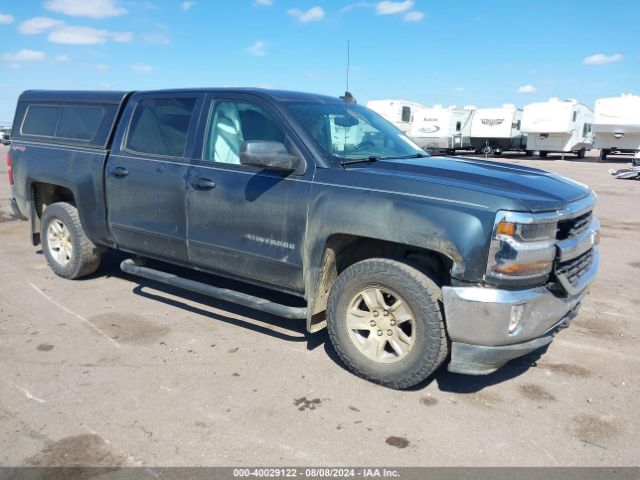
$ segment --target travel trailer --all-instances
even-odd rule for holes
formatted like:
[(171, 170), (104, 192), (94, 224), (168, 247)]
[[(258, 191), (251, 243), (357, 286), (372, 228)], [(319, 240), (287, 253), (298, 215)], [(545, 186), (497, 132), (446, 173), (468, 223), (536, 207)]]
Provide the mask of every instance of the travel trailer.
[(527, 151), (539, 151), (540, 157), (546, 157), (549, 152), (568, 153), (575, 153), (578, 158), (583, 158), (586, 151), (591, 149), (593, 142), (592, 124), (594, 116), (592, 111), (585, 105), (580, 103), (573, 99), (563, 100), (552, 97), (549, 101), (529, 104), (524, 109), (522, 119), (522, 132), (527, 135)]
[(526, 146), (526, 142), (521, 130), (521, 121), (523, 111), (512, 104), (505, 104), (500, 108), (481, 108), (476, 110), (471, 125), (471, 148), (478, 153), (493, 153), (497, 155), (501, 154), (504, 150), (525, 150)]
[(399, 100), (379, 100), (368, 102), (367, 107), (375, 111), (393, 123), (410, 137), (422, 148), (426, 150), (443, 151), (453, 153), (457, 150), (470, 148), (471, 121), (475, 110), (473, 106), (461, 108), (455, 106), (445, 107), (438, 105), (427, 107), (416, 103)]
[(610, 153), (635, 153), (640, 150), (640, 96), (628, 94), (624, 94), (618, 97), (603, 98), (596, 100), (593, 128), (595, 137), (594, 148), (600, 148), (600, 160), (604, 161)]

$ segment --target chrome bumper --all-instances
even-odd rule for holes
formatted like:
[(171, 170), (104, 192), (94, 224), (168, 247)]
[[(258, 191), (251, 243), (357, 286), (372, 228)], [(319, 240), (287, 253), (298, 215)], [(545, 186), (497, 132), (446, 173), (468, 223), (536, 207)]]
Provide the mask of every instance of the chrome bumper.
[[(587, 293), (589, 285), (595, 276), (599, 261), (598, 248), (594, 247), (594, 257), (591, 267), (580, 279), (581, 291), (564, 296), (556, 294), (544, 287), (522, 290), (507, 290), (479, 287), (443, 287), (444, 308), (448, 335), (452, 342), (452, 358), (448, 369), (459, 373), (482, 374), (491, 373), (511, 359), (524, 355), (537, 348), (550, 342), (556, 329), (563, 324), (567, 324), (576, 314), (581, 302)], [(510, 326), (515, 319), (519, 320), (517, 327), (510, 332)]]

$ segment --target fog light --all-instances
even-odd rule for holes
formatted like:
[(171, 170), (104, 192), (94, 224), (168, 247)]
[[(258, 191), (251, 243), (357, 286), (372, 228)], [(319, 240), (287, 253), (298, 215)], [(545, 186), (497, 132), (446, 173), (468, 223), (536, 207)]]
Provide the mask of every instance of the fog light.
[(524, 309), (524, 305), (515, 305), (511, 307), (510, 320), (508, 328), (508, 334), (513, 335), (517, 334), (521, 329), (523, 325)]

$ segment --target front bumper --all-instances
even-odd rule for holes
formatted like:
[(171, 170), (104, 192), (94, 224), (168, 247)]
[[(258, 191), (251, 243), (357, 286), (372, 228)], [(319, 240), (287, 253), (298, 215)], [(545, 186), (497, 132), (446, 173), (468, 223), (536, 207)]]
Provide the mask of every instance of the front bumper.
[(594, 258), (591, 266), (581, 279), (581, 291), (572, 295), (555, 293), (545, 287), (522, 290), (506, 290), (478, 287), (443, 287), (444, 307), (448, 334), (452, 342), (451, 359), (448, 369), (452, 372), (470, 374), (488, 374), (498, 369), (510, 360), (527, 354), (551, 342), (559, 327), (566, 326), (577, 314), (579, 307), (598, 268), (599, 258), (597, 248), (594, 248)]

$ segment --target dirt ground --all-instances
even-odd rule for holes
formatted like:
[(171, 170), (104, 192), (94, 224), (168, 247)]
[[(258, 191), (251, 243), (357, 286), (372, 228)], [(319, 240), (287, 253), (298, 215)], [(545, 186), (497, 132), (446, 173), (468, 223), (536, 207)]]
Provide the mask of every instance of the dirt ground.
[[(98, 275), (71, 283), (52, 274), (39, 249), (29, 244), (27, 223), (9, 217), (4, 147), (0, 149), (0, 173), (0, 466), (38, 465), (147, 466), (333, 465), (397, 466), (640, 466), (640, 388), (640, 333), (638, 281), (640, 274), (640, 181), (615, 180), (606, 170), (628, 165), (628, 158), (614, 157), (602, 164), (591, 156), (583, 160), (525, 159), (517, 154), (498, 160), (545, 168), (590, 185), (598, 194), (597, 214), (602, 224), (602, 268), (580, 313), (570, 328), (561, 332), (547, 350), (513, 362), (491, 376), (478, 377), (450, 374), (442, 367), (433, 378), (411, 391), (394, 391), (365, 382), (346, 371), (338, 362), (325, 333), (307, 335), (302, 322), (284, 320), (248, 309), (140, 281), (119, 272), (120, 254), (108, 254)], [(216, 284), (230, 286), (230, 282), (215, 280)]]

